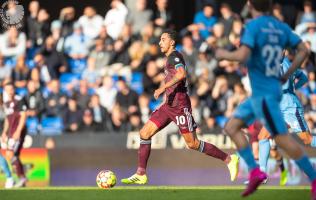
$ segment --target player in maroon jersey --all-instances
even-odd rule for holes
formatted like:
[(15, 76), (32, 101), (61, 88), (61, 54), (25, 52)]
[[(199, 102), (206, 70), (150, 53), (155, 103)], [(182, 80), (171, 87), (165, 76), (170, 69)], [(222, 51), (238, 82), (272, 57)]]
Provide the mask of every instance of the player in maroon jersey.
[(13, 83), (9, 82), (4, 85), (4, 91), (7, 96), (7, 98), (4, 104), (4, 111), (6, 116), (3, 129), (1, 140), (6, 143), (6, 155), (7, 159), (11, 161), (12, 166), (17, 175), (19, 180), (14, 187), (22, 187), (26, 185), (27, 180), (25, 176), (24, 169), (19, 157), (23, 145), (24, 139), (26, 135), (26, 111), (27, 107), (24, 99), (20, 97), (15, 95), (15, 91)]
[(176, 40), (176, 32), (171, 30), (167, 30), (162, 33), (159, 44), (162, 52), (166, 55), (167, 59), (165, 66), (165, 84), (154, 92), (154, 96), (157, 100), (161, 94), (165, 93), (164, 101), (160, 107), (153, 112), (150, 118), (141, 130), (140, 133), (140, 146), (138, 152), (138, 165), (137, 172), (129, 178), (123, 179), (120, 182), (127, 184), (146, 184), (148, 180), (146, 173), (147, 162), (150, 155), (151, 147), (151, 137), (166, 126), (173, 121), (177, 124), (182, 135), (188, 147), (223, 161), (226, 163), (230, 172), (232, 182), (236, 179), (238, 172), (238, 164), (239, 158), (235, 155), (229, 155), (222, 151), (212, 144), (202, 141), (197, 138), (195, 130), (197, 126), (192, 116), (191, 104), (187, 89), (187, 82), (186, 77), (187, 75), (185, 62), (181, 54), (175, 50)]

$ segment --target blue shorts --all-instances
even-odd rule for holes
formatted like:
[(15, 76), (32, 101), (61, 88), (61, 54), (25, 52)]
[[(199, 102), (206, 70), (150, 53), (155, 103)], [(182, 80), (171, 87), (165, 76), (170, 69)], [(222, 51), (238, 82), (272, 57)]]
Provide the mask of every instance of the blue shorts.
[(296, 108), (288, 108), (285, 110), (281, 110), (282, 113), (285, 121), (290, 128), (290, 132), (293, 133), (309, 132), (309, 129), (307, 124), (304, 118), (304, 112), (302, 107), (298, 107)]
[(286, 134), (288, 131), (283, 116), (281, 112), (279, 102), (280, 104), (280, 98), (273, 96), (262, 96), (258, 97), (251, 97), (247, 99), (239, 105), (234, 113), (234, 117), (242, 120), (248, 126), (254, 122), (255, 120), (259, 120), (266, 129), (274, 136), (278, 134)]

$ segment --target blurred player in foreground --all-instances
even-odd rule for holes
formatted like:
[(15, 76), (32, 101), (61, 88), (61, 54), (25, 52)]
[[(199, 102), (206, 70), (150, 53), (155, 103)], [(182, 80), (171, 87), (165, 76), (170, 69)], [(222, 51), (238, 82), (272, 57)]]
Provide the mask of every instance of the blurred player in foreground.
[[(290, 132), (296, 134), (302, 140), (304, 144), (309, 145), (312, 147), (316, 147), (316, 137), (311, 135), (310, 131), (304, 118), (304, 111), (303, 107), (295, 93), (295, 90), (301, 88), (304, 84), (308, 82), (308, 79), (301, 69), (297, 69), (282, 86), (282, 93), (283, 91), (282, 99), (280, 103), (280, 108), (286, 123), (290, 129)], [(262, 129), (259, 134), (259, 164), (262, 171), (266, 172), (267, 168), (267, 164), (271, 147), (276, 150), (271, 152), (271, 157), (278, 157), (280, 160), (282, 157), (276, 149), (277, 147), (273, 140), (271, 143), (270, 135), (267, 129), (263, 128)], [(291, 67), (291, 63), (288, 57), (285, 57), (281, 66), (281, 76)], [(280, 181), (280, 185), (285, 185), (287, 180), (287, 170), (283, 170), (281, 174)], [(286, 52), (287, 55), (289, 52)]]
[(4, 91), (7, 96), (4, 102), (4, 111), (6, 116), (4, 124), (3, 131), (1, 138), (2, 146), (6, 151), (7, 160), (10, 160), (13, 168), (17, 175), (19, 179), (17, 183), (16, 183), (14, 187), (24, 187), (27, 181), (24, 171), (23, 166), (20, 160), (20, 152), (22, 148), (25, 136), (26, 136), (26, 110), (27, 108), (25, 100), (19, 96), (15, 95), (15, 90), (12, 82), (7, 82), (4, 86)]
[[(252, 90), (252, 96), (238, 106), (233, 116), (226, 124), (224, 130), (232, 139), (235, 143), (237, 147), (239, 155), (244, 159), (250, 169), (249, 183), (241, 196), (247, 196), (253, 193), (257, 188), (268, 176), (260, 170), (253, 156), (251, 148), (242, 131), (242, 127), (249, 125), (257, 118), (267, 129), (275, 140), (277, 145), (285, 151), (307, 175), (312, 183), (312, 197), (316, 200), (316, 173), (302, 148), (287, 132), (287, 127), (280, 109), (280, 103), (282, 95), (281, 81), (286, 82), (290, 76), (302, 63), (309, 53), (304, 44), (298, 36), (294, 34), (288, 25), (271, 16), (264, 14), (270, 10), (270, 0), (252, 0), (247, 2), (251, 14), (254, 19), (247, 23), (243, 32), (241, 40), (241, 47), (235, 51), (231, 52), (221, 49), (216, 51), (216, 57), (220, 60), (224, 59), (232, 61), (247, 62), (248, 71)], [(287, 72), (280, 78), (279, 74), (283, 56), (283, 49), (289, 47), (296, 48), (297, 52), (291, 66)]]
[(188, 147), (192, 149), (221, 160), (227, 164), (231, 177), (231, 181), (233, 181), (237, 178), (238, 170), (238, 164), (239, 158), (235, 155), (229, 155), (222, 151), (212, 144), (198, 140), (195, 130), (197, 126), (192, 116), (191, 104), (187, 89), (187, 82), (186, 77), (187, 75), (185, 62), (181, 54), (175, 50), (176, 40), (176, 32), (169, 30), (162, 32), (159, 44), (162, 52), (166, 55), (167, 59), (165, 66), (165, 81), (164, 85), (154, 91), (154, 96), (157, 100), (161, 94), (165, 93), (164, 101), (160, 107), (153, 112), (150, 118), (141, 130), (140, 133), (140, 146), (138, 152), (138, 168), (136, 173), (130, 177), (125, 179), (122, 179), (121, 182), (127, 184), (146, 184), (148, 180), (146, 174), (147, 163), (151, 150), (151, 137), (166, 126), (173, 121), (176, 123)]

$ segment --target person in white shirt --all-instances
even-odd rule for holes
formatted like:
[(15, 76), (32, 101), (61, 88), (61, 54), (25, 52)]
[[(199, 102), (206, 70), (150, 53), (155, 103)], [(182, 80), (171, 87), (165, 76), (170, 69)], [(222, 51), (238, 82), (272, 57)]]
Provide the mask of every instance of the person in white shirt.
[(105, 25), (109, 35), (110, 36), (114, 39), (116, 40), (120, 34), (125, 24), (126, 17), (128, 13), (128, 10), (126, 6), (119, 0), (112, 0), (111, 5), (111, 9), (107, 12), (105, 17), (104, 24)]
[(26, 36), (24, 32), (20, 32), (14, 27), (10, 27), (5, 33), (1, 35), (0, 44), (0, 51), (4, 57), (7, 57), (16, 58), (21, 55), (25, 54), (26, 50)]
[(109, 76), (104, 76), (102, 86), (100, 87), (96, 90), (96, 94), (99, 96), (101, 105), (106, 108), (108, 112), (112, 112), (113, 107), (115, 103), (117, 91), (113, 85), (113, 81), (111, 77)]
[(80, 17), (78, 21), (82, 28), (85, 35), (91, 38), (96, 38), (99, 34), (103, 25), (103, 17), (97, 14), (95, 8), (90, 6), (86, 6), (84, 10), (83, 16)]

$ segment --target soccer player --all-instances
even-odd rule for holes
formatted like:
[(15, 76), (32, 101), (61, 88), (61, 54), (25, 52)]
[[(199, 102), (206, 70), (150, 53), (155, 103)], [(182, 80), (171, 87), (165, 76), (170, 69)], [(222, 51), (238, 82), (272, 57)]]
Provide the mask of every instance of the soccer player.
[(6, 142), (6, 155), (7, 159), (11, 161), (12, 166), (17, 174), (19, 180), (14, 187), (22, 187), (26, 185), (27, 180), (25, 176), (24, 169), (19, 157), (23, 145), (24, 139), (26, 135), (26, 110), (27, 108), (25, 100), (19, 96), (15, 95), (15, 90), (12, 82), (7, 82), (4, 86), (4, 91), (8, 97), (4, 103), (4, 110), (6, 117), (4, 124), (2, 136), (2, 141)]
[[(282, 86), (283, 95), (280, 104), (281, 111), (287, 126), (291, 129), (291, 133), (297, 134), (304, 144), (316, 147), (316, 137), (311, 135), (310, 131), (304, 118), (304, 109), (294, 91), (300, 88), (309, 81), (307, 77), (301, 69), (297, 69), (290, 77)], [(259, 161), (260, 169), (265, 172), (267, 169), (267, 164), (269, 156), (271, 140), (269, 141), (270, 133), (263, 127), (259, 134)], [(291, 65), (291, 63), (288, 57), (284, 57), (283, 62), (281, 66), (281, 76), (288, 70)], [(281, 174), (280, 181), (280, 185), (285, 185), (287, 180), (287, 170), (285, 170), (283, 165), (283, 170)], [(278, 156), (276, 157), (280, 158), (276, 161), (281, 161), (282, 157), (276, 150), (270, 152), (276, 155), (271, 154), (272, 157)], [(272, 143), (272, 149), (277, 147)]]
[(177, 124), (186, 143), (189, 148), (204, 153), (209, 156), (222, 160), (227, 164), (231, 177), (231, 181), (233, 181), (237, 178), (238, 170), (238, 164), (239, 158), (235, 155), (229, 155), (222, 151), (212, 144), (198, 140), (195, 130), (197, 126), (192, 116), (191, 105), (190, 99), (187, 93), (187, 82), (186, 77), (187, 75), (185, 62), (181, 54), (175, 50), (176, 40), (176, 32), (171, 30), (167, 30), (162, 33), (159, 44), (162, 52), (166, 55), (167, 59), (165, 66), (165, 81), (164, 85), (154, 91), (154, 96), (157, 100), (161, 94), (165, 93), (164, 97), (164, 101), (160, 107), (153, 112), (150, 118), (141, 130), (140, 133), (140, 146), (138, 152), (138, 167), (136, 173), (130, 177), (121, 180), (122, 183), (129, 184), (146, 184), (148, 180), (146, 173), (147, 162), (151, 151), (151, 137), (166, 126), (173, 121)]
[[(225, 125), (224, 130), (232, 139), (235, 143), (237, 147), (239, 155), (244, 159), (250, 169), (249, 183), (241, 196), (247, 196), (253, 193), (257, 188), (267, 177), (265, 173), (261, 171), (255, 161), (250, 147), (241, 129), (247, 124), (248, 125), (256, 119), (259, 119), (262, 123), (272, 135), (277, 145), (283, 149), (291, 158), (295, 160), (300, 169), (304, 171), (312, 183), (312, 193), (313, 199), (316, 199), (316, 173), (302, 148), (292, 137), (287, 134), (287, 128), (280, 110), (280, 102), (282, 94), (281, 81), (285, 82), (289, 77), (302, 63), (309, 53), (304, 44), (297, 35), (293, 33), (289, 26), (273, 17), (265, 14), (270, 9), (270, 0), (249, 0), (247, 4), (253, 19), (247, 23), (243, 32), (241, 40), (241, 45), (236, 51), (230, 52), (222, 49), (218, 49), (215, 54), (216, 58), (220, 60), (224, 59), (232, 61), (247, 62), (248, 71), (253, 95), (238, 106), (232, 118)], [(279, 73), (283, 55), (283, 51), (287, 46), (298, 49), (291, 66), (287, 72), (280, 78)]]

